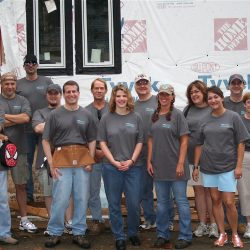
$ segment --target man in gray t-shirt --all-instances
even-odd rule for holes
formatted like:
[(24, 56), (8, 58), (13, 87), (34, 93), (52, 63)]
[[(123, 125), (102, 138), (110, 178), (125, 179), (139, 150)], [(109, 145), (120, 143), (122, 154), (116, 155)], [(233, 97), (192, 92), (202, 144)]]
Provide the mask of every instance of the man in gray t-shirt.
[[(26, 77), (22, 78), (17, 81), (17, 87), (16, 91), (19, 95), (23, 96), (28, 99), (31, 109), (32, 116), (36, 110), (42, 108), (47, 107), (46, 90), (48, 86), (53, 83), (51, 79), (47, 77), (38, 75), (37, 71), (38, 67), (38, 64), (36, 56), (31, 54), (29, 54), (24, 57), (24, 63), (23, 67), (26, 72)], [(35, 149), (38, 144), (38, 135), (33, 131), (32, 127), (31, 122), (26, 124), (25, 128), (25, 132), (27, 137), (29, 150), (27, 157), (29, 168), (29, 178), (26, 189), (27, 189), (28, 200), (33, 201), (33, 195), (34, 189), (32, 173), (32, 167), (34, 159), (34, 155)]]
[(225, 97), (224, 100), (224, 104), (225, 108), (236, 112), (240, 115), (242, 115), (245, 113), (245, 109), (242, 101), (243, 95), (243, 91), (245, 87), (246, 83), (242, 75), (238, 74), (235, 74), (230, 76), (228, 84), (228, 88), (230, 91), (230, 96)]
[(146, 160), (147, 162), (147, 143), (149, 127), (151, 122), (151, 118), (154, 111), (157, 107), (157, 101), (156, 96), (152, 95), (151, 90), (151, 86), (150, 79), (147, 75), (143, 74), (139, 74), (135, 79), (135, 90), (138, 96), (138, 100), (135, 103), (135, 110), (141, 117), (143, 122), (144, 140), (142, 151), (140, 156), (143, 162), (143, 177), (141, 187), (141, 193), (142, 195), (141, 200), (141, 204), (143, 211), (145, 221), (140, 227), (144, 229), (148, 229), (156, 227), (155, 223), (156, 217), (155, 213), (154, 208), (153, 178), (148, 174)]
[(24, 131), (25, 130), (24, 125), (30, 121), (31, 111), (29, 103), (27, 99), (22, 96), (16, 94), (16, 75), (10, 72), (2, 75), (1, 82), (1, 88), (2, 92), (0, 96), (0, 105), (3, 110), (5, 114), (4, 119), (5, 119), (4, 126), (5, 127), (4, 132), (8, 139), (14, 143), (17, 147), (18, 155), (17, 166), (11, 169), (12, 178), (15, 185), (16, 191), (16, 196), (19, 207), (21, 218), (19, 229), (24, 230), (31, 233), (35, 233), (37, 231), (37, 227), (27, 219), (27, 195), (25, 187), (28, 179), (27, 156), (28, 148), (26, 138)]
[[(67, 81), (63, 87), (63, 94), (65, 101), (64, 105), (52, 111), (46, 122), (43, 135), (43, 146), (44, 152), (48, 161), (53, 179), (52, 197), (53, 201), (51, 208), (51, 216), (47, 228), (51, 236), (45, 243), (45, 247), (53, 247), (60, 243), (60, 237), (63, 233), (64, 229), (64, 215), (69, 202), (70, 197), (72, 194), (74, 205), (74, 212), (72, 220), (72, 224), (73, 242), (83, 248), (89, 248), (90, 244), (85, 235), (86, 229), (86, 214), (88, 202), (90, 173), (92, 166), (88, 163), (79, 165), (77, 158), (73, 155), (79, 156), (79, 149), (87, 148), (91, 157), (94, 157), (96, 145), (96, 125), (92, 116), (87, 110), (78, 105), (79, 95), (80, 97), (79, 86), (75, 81)], [(71, 165), (59, 166), (54, 166), (52, 159), (51, 147), (55, 148), (55, 153), (60, 154), (61, 150), (70, 151), (72, 156)]]
[[(104, 221), (102, 218), (102, 209), (100, 196), (101, 182), (103, 166), (103, 159), (104, 155), (97, 141), (95, 153), (95, 158), (96, 164), (93, 165), (93, 169), (90, 176), (90, 195), (89, 199), (88, 204), (92, 217), (92, 227), (89, 228), (93, 235), (97, 235), (105, 230), (105, 226)], [(95, 121), (97, 128), (98, 128), (101, 118), (104, 114), (108, 112), (109, 108), (108, 104), (105, 100), (105, 96), (107, 92), (107, 85), (104, 79), (98, 78), (92, 82), (91, 87), (91, 92), (93, 96), (93, 102), (89, 104), (86, 108), (92, 115)]]

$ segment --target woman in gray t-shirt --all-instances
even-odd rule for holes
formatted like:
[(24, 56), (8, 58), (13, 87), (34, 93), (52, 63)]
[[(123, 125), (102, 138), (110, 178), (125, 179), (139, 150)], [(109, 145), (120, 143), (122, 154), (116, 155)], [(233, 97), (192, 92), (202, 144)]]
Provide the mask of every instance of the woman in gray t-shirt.
[(178, 249), (185, 248), (191, 244), (192, 240), (192, 233), (189, 202), (186, 195), (187, 181), (190, 176), (187, 158), (186, 157), (188, 142), (188, 137), (189, 131), (187, 122), (183, 114), (180, 110), (174, 108), (173, 104), (175, 99), (174, 88), (168, 84), (162, 84), (159, 89), (158, 96), (158, 106), (152, 117), (148, 141), (148, 158), (147, 162), (149, 174), (154, 178), (157, 200), (157, 211), (156, 215), (157, 235), (157, 239), (154, 244), (155, 247), (163, 248), (170, 238), (168, 208), (169, 210), (170, 202), (169, 198), (171, 190), (172, 190), (178, 210), (179, 216), (179, 233), (178, 240), (175, 246)]
[[(188, 155), (190, 174), (192, 175), (194, 168), (193, 164), (194, 162), (194, 152), (196, 144), (196, 135), (199, 130), (199, 123), (205, 116), (211, 112), (211, 108), (208, 105), (206, 101), (207, 97), (207, 87), (204, 82), (199, 80), (195, 80), (188, 85), (187, 89), (186, 94), (188, 101), (188, 105), (184, 108), (183, 113), (187, 120), (190, 132), (188, 150)], [(197, 212), (199, 220), (198, 228), (193, 232), (196, 237), (201, 237), (207, 235), (210, 237), (218, 237), (218, 230), (212, 210), (212, 203), (210, 194), (208, 188), (204, 188), (202, 178), (199, 178), (199, 182), (195, 182), (192, 178), (188, 181), (188, 186), (193, 186), (195, 199), (195, 205)], [(207, 223), (207, 212), (209, 216), (210, 226), (206, 225)]]
[(143, 126), (141, 118), (137, 113), (133, 112), (134, 108), (134, 104), (133, 99), (129, 91), (125, 86), (119, 84), (113, 88), (110, 100), (110, 112), (105, 114), (101, 119), (98, 134), (98, 140), (105, 157), (104, 161), (103, 174), (104, 185), (109, 207), (110, 218), (112, 231), (116, 240), (116, 248), (119, 250), (126, 248), (125, 235), (123, 228), (123, 221), (121, 207), (122, 193), (125, 192), (126, 204), (128, 212), (127, 225), (127, 234), (133, 246), (140, 246), (140, 240), (138, 237), (138, 233), (140, 217), (140, 189), (142, 174), (142, 162), (139, 156), (143, 145)]
[(209, 188), (211, 196), (214, 215), (220, 234), (219, 238), (214, 243), (215, 246), (222, 246), (228, 242), (228, 237), (225, 231), (224, 222), (224, 213), (222, 205), (222, 201), (224, 203), (227, 211), (227, 218), (232, 230), (232, 242), (234, 247), (242, 248), (243, 244), (237, 233), (237, 212), (234, 201), (236, 188), (236, 180), (242, 177), (242, 163), (245, 145), (245, 141), (249, 139), (249, 135), (239, 115), (235, 112), (225, 109), (223, 103), (224, 98), (223, 93), (218, 87), (214, 86), (209, 88), (207, 101), (213, 112), (204, 117), (200, 124), (200, 130), (197, 139), (197, 145), (195, 149), (195, 153), (194, 162), (195, 170), (193, 174), (194, 179), (197, 179), (199, 170), (198, 165), (200, 162), (200, 169), (202, 173), (204, 186)]

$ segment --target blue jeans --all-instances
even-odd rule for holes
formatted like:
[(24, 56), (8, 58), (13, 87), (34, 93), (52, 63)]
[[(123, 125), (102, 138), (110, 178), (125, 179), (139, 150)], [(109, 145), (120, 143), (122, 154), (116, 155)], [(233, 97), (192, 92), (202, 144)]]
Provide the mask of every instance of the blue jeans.
[(34, 187), (33, 180), (32, 171), (32, 167), (34, 159), (34, 155), (36, 147), (38, 144), (39, 135), (38, 135), (35, 133), (27, 133), (26, 136), (27, 136), (27, 140), (29, 151), (27, 155), (27, 159), (29, 170), (29, 178), (26, 185), (27, 197), (28, 199), (33, 200)]
[(100, 196), (101, 180), (103, 167), (103, 163), (93, 164), (93, 169), (90, 175), (90, 195), (88, 203), (88, 206), (91, 212), (93, 221), (94, 220), (103, 221), (102, 216), (102, 209)]
[(153, 179), (148, 173), (146, 163), (142, 166), (142, 176), (141, 195), (141, 206), (143, 209), (144, 219), (152, 224), (154, 224), (156, 219), (156, 217), (154, 209), (154, 197), (153, 190), (154, 186), (153, 183)]
[(178, 211), (179, 215), (179, 234), (178, 239), (182, 239), (188, 241), (192, 241), (192, 236), (191, 219), (189, 203), (186, 194), (187, 185), (187, 181), (155, 181), (155, 185), (157, 198), (157, 209), (156, 216), (157, 232), (157, 236), (166, 239), (170, 239), (169, 226), (169, 220), (170, 222), (168, 210), (170, 205), (171, 190), (172, 190), (177, 206)]
[(121, 204), (122, 194), (124, 191), (126, 201), (127, 211), (127, 233), (129, 237), (137, 235), (139, 226), (140, 212), (140, 188), (142, 176), (142, 166), (133, 166), (128, 170), (124, 172), (119, 170), (114, 166), (110, 164), (104, 164), (103, 173), (103, 177), (105, 190), (109, 206), (110, 219), (112, 231), (116, 240), (125, 240), (125, 235), (123, 227), (123, 221), (121, 209)]
[(69, 204), (69, 200), (72, 193), (74, 205), (74, 212), (72, 220), (72, 229), (73, 235), (84, 235), (87, 227), (86, 222), (86, 213), (89, 196), (89, 186), (90, 172), (85, 171), (83, 167), (77, 168), (60, 168), (59, 170), (62, 175), (57, 179), (53, 179), (52, 198), (51, 213), (51, 217), (48, 224), (48, 230), (52, 235), (61, 236), (64, 230), (64, 216), (67, 208)]
[(11, 227), (11, 219), (9, 205), (8, 200), (7, 181), (7, 171), (0, 171), (0, 214), (0, 238), (5, 238), (10, 236), (11, 235), (10, 231)]

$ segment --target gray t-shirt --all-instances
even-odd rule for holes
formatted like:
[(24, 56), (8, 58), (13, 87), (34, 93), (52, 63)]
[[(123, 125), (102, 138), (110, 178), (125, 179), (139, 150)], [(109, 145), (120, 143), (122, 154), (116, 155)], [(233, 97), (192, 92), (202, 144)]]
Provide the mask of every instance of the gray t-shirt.
[(64, 106), (62, 106), (52, 111), (47, 120), (45, 126), (44, 132), (42, 138), (49, 140), (52, 145), (56, 147), (78, 144), (83, 145), (96, 139), (96, 125), (92, 116), (89, 111), (84, 108), (80, 106), (78, 110), (72, 111), (67, 110)]
[[(241, 116), (242, 120), (248, 131), (250, 134), (250, 119), (247, 119), (243, 116)], [(245, 151), (246, 151), (250, 152), (250, 140), (247, 140), (245, 143)]]
[[(46, 97), (46, 92), (48, 85), (52, 84), (53, 83), (51, 79), (47, 77), (43, 76), (37, 76), (39, 77), (35, 80), (31, 81), (32, 80), (28, 80), (24, 77), (17, 81), (17, 88), (16, 92), (20, 95), (26, 97), (27, 99), (30, 103), (32, 114), (37, 110), (48, 106), (47, 100)], [(33, 131), (32, 129), (31, 122), (30, 123), (26, 125), (26, 132), (30, 132), (29, 133)]]
[[(188, 156), (189, 164), (193, 164), (194, 162), (194, 153), (195, 147), (197, 143), (196, 142), (197, 137), (196, 134), (199, 130), (199, 124), (202, 119), (211, 112), (211, 111), (210, 107), (204, 107), (200, 108), (195, 106), (191, 106), (188, 111), (186, 117), (187, 120), (190, 133), (189, 137)], [(188, 107), (189, 106), (186, 106), (183, 111), (184, 115)]]
[(200, 130), (198, 134), (197, 141), (197, 145), (203, 145), (202, 156), (201, 154), (200, 164), (201, 172), (208, 174), (217, 174), (231, 171), (231, 170), (235, 169), (237, 161), (237, 152), (238, 144), (247, 140), (250, 139), (250, 136), (239, 115), (235, 112), (230, 110), (226, 110), (221, 116), (217, 117), (213, 116), (211, 113), (204, 117), (200, 124)]
[[(18, 114), (25, 113), (30, 116), (31, 116), (31, 111), (30, 106), (28, 101), (25, 97), (17, 95), (12, 99), (7, 99), (2, 96), (4, 95), (0, 95), (0, 105), (4, 110), (5, 114)], [(26, 137), (24, 133), (25, 131), (25, 124), (18, 124), (13, 126), (7, 127), (4, 128), (4, 132), (5, 134), (17, 147), (19, 154), (28, 153), (28, 147)]]
[(157, 100), (156, 96), (152, 95), (149, 100), (143, 101), (137, 100), (135, 103), (135, 112), (136, 112), (141, 116), (143, 123), (144, 138), (144, 142), (141, 155), (142, 159), (145, 160), (147, 159), (147, 145), (148, 133), (151, 121), (152, 115), (154, 111), (157, 107)]
[(235, 102), (231, 101), (230, 97), (228, 96), (224, 98), (224, 107), (229, 110), (231, 110), (238, 113), (240, 115), (244, 115), (245, 113), (245, 109), (244, 105), (242, 101), (238, 102)]
[[(91, 113), (93, 118), (95, 122), (97, 127), (97, 131), (98, 131), (99, 123), (100, 125), (100, 120), (103, 115), (109, 111), (109, 105), (106, 101), (105, 103), (105, 106), (100, 110), (97, 109), (93, 104), (94, 103), (90, 103), (88, 106), (84, 107)], [(97, 141), (96, 147), (99, 148), (99, 142)], [(99, 115), (99, 119), (98, 117)]]
[[(155, 123), (151, 122), (149, 134), (152, 138), (153, 143), (152, 152), (152, 163), (154, 170), (154, 179), (158, 181), (168, 180), (169, 181), (173, 181), (177, 180), (176, 173), (176, 167), (179, 159), (180, 141), (180, 137), (183, 135), (189, 134), (188, 124), (182, 112), (178, 109), (174, 108), (171, 115), (171, 120), (169, 121), (166, 120), (166, 115), (160, 115), (158, 120)], [(190, 178), (188, 163), (187, 157), (184, 164), (184, 176), (177, 179), (186, 180)]]
[[(136, 145), (138, 143), (143, 143), (143, 126), (141, 118), (138, 114), (134, 112), (130, 112), (129, 114), (125, 115), (120, 115), (116, 113), (107, 113), (102, 117), (99, 128), (98, 133), (98, 138), (97, 136), (98, 141), (102, 141), (106, 142), (109, 149), (115, 160), (119, 161), (123, 161), (131, 159)], [(143, 165), (140, 156), (134, 164), (138, 166)], [(105, 157), (104, 162), (106, 163), (110, 163)]]
[(4, 127), (4, 123), (5, 121), (4, 117), (5, 113), (3, 107), (0, 107), (0, 131), (1, 133)]
[[(33, 129), (39, 124), (44, 123), (47, 119), (52, 110), (54, 110), (54, 108), (50, 108), (46, 107), (47, 108), (40, 109), (34, 112), (32, 119), (32, 125)], [(36, 167), (38, 169), (40, 168), (44, 160), (44, 156), (45, 157), (42, 145), (42, 134), (39, 134), (38, 148), (37, 150)]]

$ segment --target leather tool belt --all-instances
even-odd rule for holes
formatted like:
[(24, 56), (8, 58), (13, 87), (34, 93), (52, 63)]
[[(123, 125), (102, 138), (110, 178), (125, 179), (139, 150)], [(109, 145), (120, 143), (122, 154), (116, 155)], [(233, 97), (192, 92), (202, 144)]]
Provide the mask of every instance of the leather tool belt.
[(63, 168), (82, 167), (93, 164), (95, 163), (94, 159), (90, 156), (89, 149), (84, 145), (70, 145), (68, 146), (64, 146), (55, 148), (55, 149), (52, 160), (53, 164), (53, 167)]

